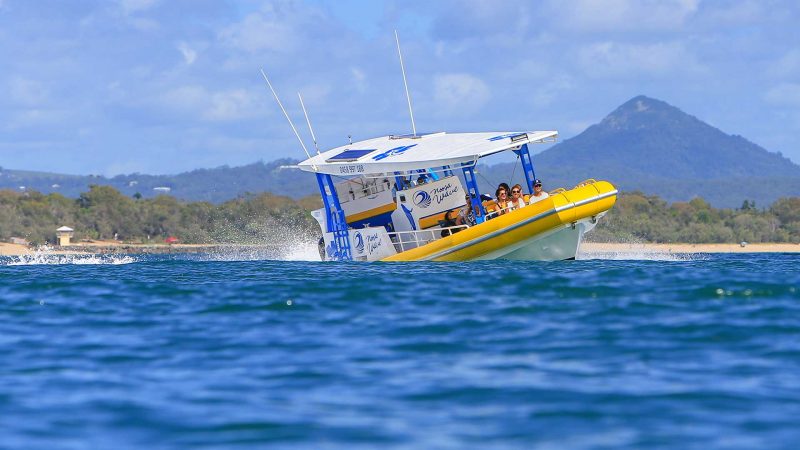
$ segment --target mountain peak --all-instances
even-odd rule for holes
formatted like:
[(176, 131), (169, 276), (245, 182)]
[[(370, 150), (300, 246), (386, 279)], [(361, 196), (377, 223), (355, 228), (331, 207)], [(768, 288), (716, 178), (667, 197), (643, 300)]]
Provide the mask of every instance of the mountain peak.
[(690, 116), (679, 109), (663, 101), (651, 98), (643, 95), (639, 95), (629, 100), (620, 106), (604, 118), (599, 125), (610, 130), (628, 130), (648, 128), (657, 123), (683, 121), (698, 121), (694, 117)]
[[(723, 197), (728, 207), (747, 198), (769, 203), (779, 196), (796, 195), (800, 186), (800, 167), (778, 154), (770, 152), (739, 136), (730, 135), (663, 101), (640, 95), (625, 102), (599, 122), (578, 135), (546, 150), (537, 156), (537, 166), (573, 182), (590, 177), (607, 179), (625, 190), (639, 189), (648, 192), (657, 192), (670, 200), (688, 200), (696, 194), (717, 201)], [(778, 189), (773, 181), (779, 178), (792, 180)], [(727, 192), (712, 187), (732, 185), (737, 187)]]

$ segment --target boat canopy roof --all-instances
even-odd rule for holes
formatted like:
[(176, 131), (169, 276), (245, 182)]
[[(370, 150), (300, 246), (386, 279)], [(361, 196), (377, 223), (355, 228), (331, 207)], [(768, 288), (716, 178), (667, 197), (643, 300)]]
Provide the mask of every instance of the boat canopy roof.
[(473, 166), (479, 158), (508, 150), (516, 149), (525, 144), (554, 142), (558, 135), (557, 131), (533, 131), (523, 132), (438, 133), (379, 137), (335, 148), (312, 157), (298, 164), (299, 168), (306, 171), (326, 174), (351, 176), (372, 174), (407, 173), (415, 170), (436, 168), (444, 166)]

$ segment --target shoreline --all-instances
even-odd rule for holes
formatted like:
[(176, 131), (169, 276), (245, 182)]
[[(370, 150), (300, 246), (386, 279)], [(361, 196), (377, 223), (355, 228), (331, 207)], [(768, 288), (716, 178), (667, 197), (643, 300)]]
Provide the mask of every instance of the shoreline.
[(741, 244), (723, 243), (691, 244), (687, 243), (602, 243), (584, 242), (581, 246), (581, 252), (586, 253), (656, 253), (679, 254), (708, 253), (800, 253), (800, 244), (788, 243), (759, 243), (747, 244), (744, 248)]
[(281, 249), (274, 245), (234, 244), (135, 244), (107, 241), (97, 241), (97, 242), (72, 245), (65, 247), (56, 246), (38, 247), (32, 247), (24, 245), (7, 243), (0, 243), (0, 256), (18, 256), (42, 254), (65, 255), (111, 255), (134, 254), (168, 254), (191, 253), (211, 253), (235, 250), (277, 251)]
[[(59, 255), (78, 254), (160, 254), (183, 253), (211, 253), (234, 250), (280, 251), (279, 247), (272, 245), (206, 244), (133, 244), (105, 241), (99, 241), (89, 244), (83, 244), (65, 247), (34, 248), (20, 244), (0, 243), (0, 256), (18, 256), (42, 253)], [(800, 244), (786, 243), (760, 243), (748, 244), (743, 247), (739, 244), (698, 244), (676, 243), (671, 244), (657, 243), (604, 243), (584, 242), (581, 247), (581, 252), (586, 254), (605, 253), (647, 253), (670, 254), (719, 253), (800, 253)]]

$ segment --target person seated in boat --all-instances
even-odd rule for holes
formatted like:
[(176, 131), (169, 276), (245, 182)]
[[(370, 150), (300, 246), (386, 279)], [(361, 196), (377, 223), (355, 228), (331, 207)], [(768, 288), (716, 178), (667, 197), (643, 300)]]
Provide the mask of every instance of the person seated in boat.
[(511, 209), (514, 210), (519, 209), (526, 206), (523, 196), (522, 192), (522, 188), (520, 184), (515, 184), (511, 189), (511, 200), (510, 198)]
[(473, 226), (477, 224), (476, 217), (480, 215), (480, 211), (474, 211), (470, 195), (466, 195), (465, 198), (466, 203), (465, 207), (460, 210), (458, 215), (456, 219), (456, 224), (459, 225)]
[(443, 228), (441, 232), (441, 236), (445, 237), (460, 231), (459, 229), (453, 229), (448, 227), (453, 227), (457, 225), (457, 217), (453, 217), (454, 210), (447, 210), (444, 216), (444, 220), (440, 221), (440, 227)]
[(501, 188), (505, 189), (506, 191), (507, 196), (511, 197), (510, 196), (511, 189), (507, 183), (503, 182), (498, 185), (498, 189)]
[(529, 204), (533, 204), (546, 198), (550, 195), (542, 189), (542, 184), (541, 180), (537, 179), (534, 182), (534, 190), (533, 194), (529, 197)]
[(508, 198), (508, 190), (501, 185), (496, 189), (496, 203), (497, 209), (496, 214), (499, 216), (507, 213), (511, 205)]

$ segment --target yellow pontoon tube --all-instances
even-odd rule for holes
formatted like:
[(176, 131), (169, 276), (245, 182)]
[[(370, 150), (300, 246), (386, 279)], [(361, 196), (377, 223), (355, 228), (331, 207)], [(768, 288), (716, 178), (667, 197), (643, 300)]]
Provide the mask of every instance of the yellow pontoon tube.
[(588, 180), (569, 190), (560, 190), (553, 193), (546, 199), (476, 225), (457, 233), (383, 259), (383, 261), (458, 261), (501, 258), (518, 259), (573, 259), (581, 243), (583, 233), (592, 228), (598, 217), (603, 215), (616, 203), (617, 191), (613, 185), (605, 181)]

